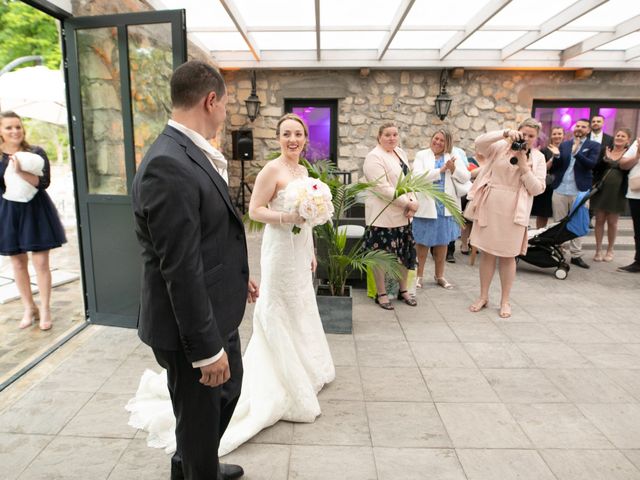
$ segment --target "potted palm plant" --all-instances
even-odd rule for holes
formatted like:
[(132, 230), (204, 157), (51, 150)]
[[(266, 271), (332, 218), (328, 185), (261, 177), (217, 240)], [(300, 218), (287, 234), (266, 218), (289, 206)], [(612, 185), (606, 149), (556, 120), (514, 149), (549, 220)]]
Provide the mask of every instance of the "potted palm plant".
[[(318, 265), (323, 265), (326, 271), (326, 282), (319, 285), (317, 294), (318, 306), (326, 333), (352, 333), (352, 305), (351, 288), (346, 281), (355, 270), (363, 274), (369, 269), (381, 268), (393, 278), (400, 279), (401, 267), (395, 256), (387, 252), (366, 250), (362, 242), (348, 243), (347, 238), (347, 227), (341, 224), (347, 211), (356, 204), (359, 194), (367, 194), (380, 195), (375, 189), (377, 182), (360, 182), (349, 184), (342, 183), (335, 174), (335, 167), (328, 160), (312, 163), (302, 160), (310, 175), (326, 183), (331, 190), (334, 210), (333, 220), (314, 228), (318, 249)], [(422, 193), (442, 202), (460, 224), (464, 220), (453, 199), (439, 190), (430, 182), (425, 181), (425, 175), (416, 176), (410, 173), (401, 176), (396, 186), (393, 199), (389, 199), (384, 211), (398, 197), (409, 192)]]

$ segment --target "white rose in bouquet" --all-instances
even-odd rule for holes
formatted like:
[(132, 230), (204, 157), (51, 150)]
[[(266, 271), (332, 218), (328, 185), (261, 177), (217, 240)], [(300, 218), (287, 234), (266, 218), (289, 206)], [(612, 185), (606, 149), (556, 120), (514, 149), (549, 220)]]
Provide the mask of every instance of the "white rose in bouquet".
[[(331, 193), (329, 187), (324, 183), (316, 178), (306, 177), (290, 182), (286, 187), (284, 193), (285, 198), (284, 201), (285, 209), (290, 212), (297, 212), (301, 217), (305, 219), (305, 225), (312, 227), (323, 224), (331, 220), (334, 212)], [(295, 233), (300, 233), (300, 229), (297, 225), (291, 230)]]

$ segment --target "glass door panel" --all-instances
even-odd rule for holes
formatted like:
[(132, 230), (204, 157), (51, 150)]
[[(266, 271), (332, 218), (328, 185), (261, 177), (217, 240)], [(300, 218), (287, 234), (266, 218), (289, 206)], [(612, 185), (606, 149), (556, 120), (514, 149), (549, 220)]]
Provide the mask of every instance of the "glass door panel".
[(125, 167), (124, 132), (122, 116), (122, 102), (117, 29), (113, 27), (78, 30), (76, 38), (79, 58), (79, 71), (81, 90), (82, 114), (82, 125), (85, 143), (87, 183), (89, 194), (102, 194), (123, 195), (127, 193), (127, 181)]
[(171, 111), (170, 86), (170, 79), (173, 71), (172, 64), (173, 59), (171, 23), (160, 23), (149, 25), (137, 25), (128, 27), (128, 36), (131, 94), (131, 104), (133, 121), (135, 153), (135, 162), (136, 168), (152, 143), (165, 127)]
[(130, 190), (137, 165), (150, 145), (166, 124), (170, 108), (169, 81), (173, 69), (186, 61), (184, 10), (175, 10), (65, 19), (63, 26), (69, 82), (69, 102), (72, 119), (73, 158), (78, 186), (78, 210), (80, 218), (82, 262), (85, 280), (88, 316), (91, 323), (135, 327), (138, 312), (141, 258), (135, 236)]

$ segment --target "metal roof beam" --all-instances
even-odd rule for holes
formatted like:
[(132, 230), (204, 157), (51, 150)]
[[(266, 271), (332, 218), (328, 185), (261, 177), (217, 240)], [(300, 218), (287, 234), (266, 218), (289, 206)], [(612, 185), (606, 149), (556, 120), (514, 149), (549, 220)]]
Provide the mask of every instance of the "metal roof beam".
[(255, 41), (250, 33), (249, 33), (245, 23), (236, 6), (234, 0), (220, 0), (220, 2), (228, 14), (240, 34), (243, 38), (256, 61), (260, 61), (260, 51)]
[(624, 56), (625, 62), (628, 62), (637, 58), (640, 57), (640, 45), (635, 47), (630, 48), (625, 51)]
[(391, 23), (390, 29), (384, 37), (378, 50), (378, 60), (382, 59), (386, 53), (395, 36), (400, 28), (404, 20), (408, 14), (415, 1), (416, 0), (403, 0), (399, 6)]
[(597, 34), (587, 39), (564, 50), (561, 55), (562, 60), (564, 61), (595, 49), (601, 46), (625, 36), (636, 31), (640, 30), (640, 15), (639, 15), (619, 24), (613, 33), (605, 32)]
[(320, 11), (320, 0), (315, 0), (315, 24), (316, 40), (316, 44), (317, 60), (320, 61), (321, 59), (321, 42)]
[(443, 60), (462, 43), (494, 16), (502, 10), (505, 6), (509, 4), (511, 0), (492, 0), (476, 14), (463, 31), (456, 33), (440, 50), (440, 59)]
[(608, 1), (609, 0), (580, 0), (545, 22), (538, 31), (530, 32), (522, 36), (502, 49), (502, 59), (505, 60), (525, 48), (559, 29), (578, 18)]

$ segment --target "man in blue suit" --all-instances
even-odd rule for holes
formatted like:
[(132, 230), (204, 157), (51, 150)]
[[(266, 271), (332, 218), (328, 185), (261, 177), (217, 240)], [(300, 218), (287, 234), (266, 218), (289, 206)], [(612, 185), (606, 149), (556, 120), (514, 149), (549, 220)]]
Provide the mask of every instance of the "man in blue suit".
[[(573, 133), (575, 138), (559, 144), (559, 157), (554, 157), (550, 173), (555, 176), (552, 186), (554, 191), (552, 201), (554, 221), (559, 221), (568, 214), (575, 199), (578, 194), (590, 190), (592, 186), (592, 172), (598, 161), (600, 150), (600, 144), (587, 138), (590, 132), (590, 123), (588, 119), (581, 119), (576, 122)], [(582, 268), (591, 268), (582, 258), (582, 245), (581, 238), (577, 238), (570, 241), (571, 263)]]

